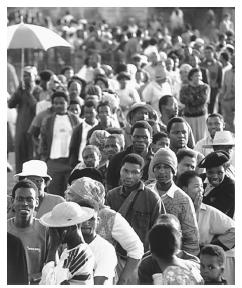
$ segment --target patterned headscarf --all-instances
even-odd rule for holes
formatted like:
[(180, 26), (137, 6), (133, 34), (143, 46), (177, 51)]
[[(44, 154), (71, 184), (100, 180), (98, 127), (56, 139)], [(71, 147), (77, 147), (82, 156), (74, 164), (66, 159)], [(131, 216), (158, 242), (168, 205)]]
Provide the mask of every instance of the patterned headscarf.
[(92, 134), (90, 138), (89, 143), (92, 145), (96, 145), (99, 149), (101, 151), (103, 150), (105, 143), (107, 137), (110, 136), (110, 133), (104, 130), (95, 130)]
[(68, 188), (73, 192), (80, 196), (83, 200), (92, 200), (96, 201), (99, 205), (102, 204), (103, 206), (105, 199), (105, 189), (103, 185), (99, 182), (88, 177), (82, 177), (82, 178), (75, 180), (75, 182)]

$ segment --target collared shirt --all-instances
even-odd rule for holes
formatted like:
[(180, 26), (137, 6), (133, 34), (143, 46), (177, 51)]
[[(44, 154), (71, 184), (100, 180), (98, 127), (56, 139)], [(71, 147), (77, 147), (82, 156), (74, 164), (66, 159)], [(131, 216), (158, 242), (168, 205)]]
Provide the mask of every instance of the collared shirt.
[(212, 145), (213, 143), (213, 139), (209, 134), (208, 136), (198, 141), (195, 146), (194, 149), (195, 150), (198, 152), (202, 153), (205, 157), (212, 152), (214, 152), (213, 148), (204, 148), (203, 145)]

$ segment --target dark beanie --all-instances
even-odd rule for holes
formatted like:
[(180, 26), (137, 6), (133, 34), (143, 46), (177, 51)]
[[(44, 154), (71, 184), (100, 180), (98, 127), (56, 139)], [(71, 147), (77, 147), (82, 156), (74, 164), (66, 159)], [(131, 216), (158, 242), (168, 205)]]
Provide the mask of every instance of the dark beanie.
[(212, 152), (205, 157), (198, 165), (199, 168), (210, 168), (217, 167), (222, 165), (230, 160), (229, 154), (227, 152), (220, 150), (216, 150), (218, 151)]
[(68, 182), (68, 183), (70, 186), (73, 181), (83, 177), (88, 177), (92, 179), (100, 182), (103, 183), (103, 178), (101, 172), (95, 168), (85, 168), (81, 169), (75, 169), (71, 174), (69, 177)]

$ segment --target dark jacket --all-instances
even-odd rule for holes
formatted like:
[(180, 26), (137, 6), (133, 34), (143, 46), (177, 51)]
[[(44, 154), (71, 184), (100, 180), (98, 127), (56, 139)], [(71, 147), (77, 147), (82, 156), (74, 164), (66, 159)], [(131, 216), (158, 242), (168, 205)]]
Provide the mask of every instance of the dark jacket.
[[(41, 159), (45, 161), (46, 161), (49, 159), (52, 141), (53, 139), (53, 133), (54, 123), (56, 115), (56, 113), (52, 114), (54, 115), (51, 115), (44, 120), (41, 127), (41, 134), (40, 151)], [(74, 114), (70, 112), (67, 112), (68, 118), (69, 116), (70, 122), (72, 127), (75, 128), (80, 122), (79, 118)]]
[[(110, 161), (107, 172), (107, 183), (108, 189), (111, 189), (119, 186), (120, 184), (120, 175), (121, 163), (124, 157), (129, 154), (134, 152), (133, 149), (133, 145), (131, 145), (125, 150), (113, 156), (113, 157)], [(147, 179), (148, 181), (148, 174), (149, 166), (150, 162), (153, 157), (154, 153), (152, 152), (150, 148), (149, 147), (149, 151), (145, 160), (145, 165), (143, 169), (143, 173), (142, 180), (146, 181)]]
[[(143, 242), (145, 251), (147, 251), (149, 247), (148, 242), (148, 232), (154, 224), (160, 213), (164, 213), (163, 206), (159, 195), (150, 189), (146, 187), (142, 181), (140, 181), (140, 185), (136, 188), (138, 192), (137, 196), (134, 201), (132, 205), (130, 205), (129, 209), (126, 215), (123, 215), (137, 234), (142, 242)], [(106, 198), (107, 205), (112, 209), (118, 212), (122, 213), (120, 209), (122, 205), (125, 201), (130, 194), (126, 196), (123, 190), (123, 186), (120, 186), (109, 191)]]
[(71, 139), (70, 146), (69, 151), (70, 149), (69, 158), (69, 162), (71, 166), (72, 167), (74, 168), (77, 164), (79, 162), (78, 157), (79, 157), (79, 153), (80, 145), (82, 140), (83, 124), (84, 123), (80, 123), (79, 125), (74, 128), (73, 133)]
[[(220, 185), (211, 190), (209, 194), (203, 198), (203, 203), (210, 205), (216, 208), (224, 213), (230, 217), (233, 218), (235, 206), (235, 183), (232, 179), (225, 175), (224, 179)], [(206, 178), (206, 174), (202, 174), (201, 176), (203, 180), (203, 182)], [(204, 188), (206, 187), (206, 183), (204, 183)]]

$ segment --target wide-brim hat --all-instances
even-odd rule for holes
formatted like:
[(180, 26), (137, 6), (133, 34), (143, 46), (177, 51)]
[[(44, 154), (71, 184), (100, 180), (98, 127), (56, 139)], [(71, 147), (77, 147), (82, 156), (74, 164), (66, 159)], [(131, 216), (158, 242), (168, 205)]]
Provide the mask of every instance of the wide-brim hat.
[(14, 175), (15, 178), (20, 177), (34, 176), (38, 176), (44, 178), (48, 180), (52, 180), (51, 176), (47, 174), (47, 166), (45, 162), (40, 160), (29, 160), (31, 161), (24, 162), (23, 165), (22, 172)]
[(228, 153), (224, 151), (220, 150), (217, 151), (213, 152), (212, 152), (205, 157), (197, 166), (200, 168), (211, 168), (220, 166), (224, 164), (230, 160), (230, 157)]
[(221, 146), (219, 145), (226, 146), (235, 146), (235, 143), (234, 138), (231, 132), (229, 131), (217, 131), (215, 134), (212, 144), (203, 145), (203, 148), (213, 148), (213, 146)]
[(146, 102), (139, 102), (141, 103), (136, 103), (131, 106), (127, 114), (126, 118), (129, 124), (130, 122), (131, 124), (131, 118), (132, 114), (136, 109), (141, 108), (146, 108), (148, 110), (149, 116), (150, 119), (154, 119), (156, 121), (158, 118), (158, 116), (154, 109), (150, 105), (145, 103)]
[(64, 202), (57, 204), (51, 211), (43, 215), (40, 219), (40, 223), (48, 227), (67, 227), (79, 224), (86, 221), (90, 219), (94, 216), (95, 210), (87, 207), (82, 207), (78, 204), (74, 202)]

